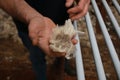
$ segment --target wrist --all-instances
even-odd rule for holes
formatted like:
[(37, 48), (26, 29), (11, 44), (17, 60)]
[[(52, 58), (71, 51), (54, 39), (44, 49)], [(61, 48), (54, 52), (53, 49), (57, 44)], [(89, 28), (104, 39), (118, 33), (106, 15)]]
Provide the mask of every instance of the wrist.
[(33, 13), (31, 15), (31, 13), (26, 15), (25, 17), (26, 21), (27, 25), (28, 24), (34, 19), (38, 18), (42, 20), (43, 18), (43, 16), (37, 12)]

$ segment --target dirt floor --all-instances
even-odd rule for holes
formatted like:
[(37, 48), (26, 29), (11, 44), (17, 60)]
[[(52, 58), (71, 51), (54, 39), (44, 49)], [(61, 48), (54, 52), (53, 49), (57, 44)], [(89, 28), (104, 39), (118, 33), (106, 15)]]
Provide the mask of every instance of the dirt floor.
[[(25, 47), (23, 45), (17, 34), (17, 31), (11, 17), (2, 10), (0, 8), (0, 80), (35, 80), (35, 75), (32, 69), (31, 63), (29, 60), (29, 53)], [(84, 65), (85, 73), (86, 80), (98, 80), (95, 64), (92, 52), (92, 48), (91, 48), (89, 39), (88, 34), (86, 27), (85, 21), (86, 20), (82, 19), (78, 21), (79, 30), (86, 32), (84, 36), (80, 36), (81, 45), (83, 60)], [(100, 52), (100, 53), (104, 67), (107, 79), (110, 80), (118, 80), (114, 68), (110, 55), (102, 34), (101, 33), (100, 29), (98, 29), (98, 25), (92, 6), (90, 6), (90, 13), (96, 36)], [(114, 45), (119, 58), (120, 60), (120, 40), (116, 34), (115, 30), (112, 27), (112, 25), (109, 20), (108, 16), (106, 16), (106, 22), (107, 28)], [(120, 26), (120, 14), (117, 13), (117, 12), (111, 3), (110, 2), (111, 8), (118, 22)], [(69, 76), (65, 73), (63, 73), (64, 77), (64, 80), (77, 80), (76, 76)], [(75, 59), (71, 60), (71, 64), (75, 67)], [(51, 75), (50, 68), (48, 68), (48, 72), (49, 78)], [(54, 77), (57, 74), (53, 74)], [(50, 66), (49, 64), (48, 66)]]

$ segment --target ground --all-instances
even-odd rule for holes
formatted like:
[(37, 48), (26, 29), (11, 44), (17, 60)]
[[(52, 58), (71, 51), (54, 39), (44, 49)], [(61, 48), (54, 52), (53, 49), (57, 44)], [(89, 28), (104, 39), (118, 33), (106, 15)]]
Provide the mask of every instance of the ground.
[[(2, 10), (0, 8), (0, 80), (35, 80), (35, 75), (33, 71), (31, 66), (31, 62), (29, 60), (29, 53), (25, 47), (23, 45), (17, 34), (17, 31), (11, 17)], [(97, 80), (97, 75), (94, 61), (88, 35), (87, 33), (86, 25), (84, 21), (84, 19), (83, 19), (78, 22), (79, 30), (86, 32), (84, 36), (80, 36), (81, 46), (83, 58), (84, 67), (85, 71), (86, 80)], [(96, 19), (94, 15), (94, 10), (93, 12), (91, 5), (90, 8), (90, 13), (92, 21), (96, 35), (97, 40), (98, 44), (104, 67), (106, 75), (106, 76), (108, 79), (109, 80), (117, 80), (116, 73), (114, 69), (114, 67), (110, 57), (109, 52), (103, 37), (100, 30), (97, 28), (96, 27), (97, 24)], [(120, 60), (120, 40), (116, 34), (114, 29), (112, 28), (109, 20), (107, 15), (106, 20), (107, 18), (106, 23), (108, 31), (109, 32), (114, 45), (119, 58)], [(115, 15), (115, 16), (118, 21), (118, 22), (120, 26), (120, 16), (112, 5), (113, 4), (110, 4), (112, 10)], [(73, 78), (72, 76), (68, 76), (67, 74), (63, 73), (64, 75), (64, 80), (77, 80), (75, 75)], [(71, 62), (71, 63), (75, 68), (75, 63), (74, 58)], [(51, 75), (50, 68), (48, 68), (48, 72), (49, 78)], [(49, 64), (48, 66), (50, 66)]]

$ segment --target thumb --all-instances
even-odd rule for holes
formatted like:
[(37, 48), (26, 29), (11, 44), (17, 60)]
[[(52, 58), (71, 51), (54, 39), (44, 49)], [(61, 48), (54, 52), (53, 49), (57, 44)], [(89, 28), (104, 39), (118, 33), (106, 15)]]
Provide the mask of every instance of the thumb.
[(70, 7), (73, 3), (74, 0), (66, 0), (66, 5), (65, 3), (66, 7)]

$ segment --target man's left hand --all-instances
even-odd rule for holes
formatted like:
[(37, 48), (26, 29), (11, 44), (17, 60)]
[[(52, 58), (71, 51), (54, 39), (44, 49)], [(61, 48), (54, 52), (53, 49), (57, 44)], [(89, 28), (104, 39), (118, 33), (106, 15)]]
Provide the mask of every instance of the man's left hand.
[(73, 5), (74, 1), (77, 1), (75, 0), (66, 0), (66, 5), (65, 3), (66, 7), (67, 7), (69, 8), (68, 11), (67, 11), (69, 14), (70, 19), (72, 20), (76, 20), (84, 16), (85, 16), (85, 15), (87, 12), (89, 7), (90, 1), (91, 0), (77, 0), (78, 1), (77, 5), (73, 6), (75, 7), (70, 8), (69, 7), (71, 7)]

